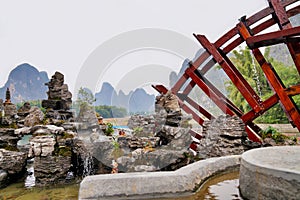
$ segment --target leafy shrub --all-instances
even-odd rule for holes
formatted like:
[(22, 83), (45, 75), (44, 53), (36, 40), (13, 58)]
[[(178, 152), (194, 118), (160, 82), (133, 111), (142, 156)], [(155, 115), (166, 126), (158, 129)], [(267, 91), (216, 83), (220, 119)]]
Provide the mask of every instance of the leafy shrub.
[(112, 123), (108, 123), (106, 124), (107, 126), (105, 130), (105, 134), (108, 136), (111, 136), (113, 133), (114, 132), (113, 125)]

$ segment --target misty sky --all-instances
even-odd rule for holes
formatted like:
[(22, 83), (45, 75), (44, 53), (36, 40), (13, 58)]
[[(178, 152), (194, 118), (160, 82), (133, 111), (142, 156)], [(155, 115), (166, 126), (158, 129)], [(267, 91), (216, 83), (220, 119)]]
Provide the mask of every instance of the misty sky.
[[(0, 63), (0, 88), (6, 83), (9, 72), (18, 65), (27, 62), (42, 71), (47, 71), (49, 78), (57, 70), (65, 74), (65, 79), (71, 90), (73, 90), (78, 73), (89, 56), (94, 50), (108, 40), (119, 34), (129, 31), (145, 28), (166, 29), (184, 35), (197, 43), (191, 34), (195, 33), (204, 34), (213, 42), (237, 23), (239, 18), (244, 15), (250, 16), (268, 5), (266, 0), (140, 0), (87, 0), (83, 1), (73, 0), (47, 0), (43, 1), (37, 0), (13, 0), (7, 1), (1, 0), (0, 13), (0, 52), (1, 56)], [(139, 54), (127, 56), (123, 56), (122, 60), (115, 62), (111, 73), (121, 67), (119, 75), (137, 66), (145, 65), (142, 59), (137, 58)], [(160, 62), (156, 59), (155, 64), (169, 65), (175, 70), (179, 69), (183, 59), (178, 57), (168, 63)], [(118, 85), (118, 76), (106, 76), (101, 79)], [(167, 61), (170, 55), (162, 52), (160, 59), (165, 57)], [(147, 58), (157, 54), (148, 51)], [(152, 63), (148, 59), (147, 64)]]

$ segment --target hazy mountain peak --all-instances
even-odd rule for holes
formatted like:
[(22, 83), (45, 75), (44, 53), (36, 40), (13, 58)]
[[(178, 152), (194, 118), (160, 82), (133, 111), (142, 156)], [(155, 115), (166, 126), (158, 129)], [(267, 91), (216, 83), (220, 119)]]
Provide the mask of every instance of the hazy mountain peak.
[(5, 98), (6, 88), (9, 88), (11, 92), (11, 99), (13, 103), (16, 103), (31, 100), (46, 99), (47, 97), (46, 93), (48, 89), (44, 84), (49, 81), (48, 76), (46, 72), (40, 72), (33, 66), (27, 63), (24, 63), (19, 65), (10, 72), (8, 79), (4, 86), (5, 87), (0, 88), (0, 98)]

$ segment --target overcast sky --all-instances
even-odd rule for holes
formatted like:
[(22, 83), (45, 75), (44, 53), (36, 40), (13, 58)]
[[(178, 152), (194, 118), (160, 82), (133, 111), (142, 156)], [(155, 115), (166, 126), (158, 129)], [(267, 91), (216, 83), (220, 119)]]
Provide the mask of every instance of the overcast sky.
[[(87, 0), (83, 1), (73, 0), (47, 0), (43, 1), (37, 0), (11, 0), (7, 1), (1, 0), (0, 13), (0, 69), (0, 88), (6, 83), (9, 72), (18, 65), (27, 62), (42, 71), (46, 71), (50, 77), (57, 70), (65, 74), (65, 80), (73, 90), (77, 75), (90, 54), (98, 47), (106, 41), (125, 32), (145, 28), (163, 29), (173, 31), (194, 40), (192, 33), (205, 34), (209, 40), (213, 42), (237, 23), (239, 18), (244, 15), (250, 16), (268, 5), (266, 0), (106, 0)], [(178, 70), (181, 62), (175, 59), (178, 64), (174, 63), (174, 70)], [(130, 59), (125, 57), (123, 63), (131, 64)], [(134, 65), (143, 65), (143, 63), (135, 63)], [(104, 76), (105, 81), (110, 79)]]

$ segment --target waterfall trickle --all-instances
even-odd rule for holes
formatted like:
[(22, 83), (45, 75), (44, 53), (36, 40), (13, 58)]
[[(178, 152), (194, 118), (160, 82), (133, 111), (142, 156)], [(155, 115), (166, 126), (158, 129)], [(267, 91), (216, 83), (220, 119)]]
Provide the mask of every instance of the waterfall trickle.
[(83, 172), (82, 176), (85, 177), (89, 175), (92, 175), (94, 171), (93, 169), (94, 161), (93, 163), (93, 158), (92, 156), (88, 154), (83, 161), (84, 161), (83, 163), (84, 169), (83, 167)]
[(34, 171), (34, 167), (33, 162), (34, 164), (34, 158), (31, 159), (27, 161), (27, 167), (26, 165), (28, 175), (27, 176), (25, 180), (25, 186), (26, 188), (30, 188), (35, 186), (35, 180)]
[(261, 85), (258, 72), (255, 65), (254, 59), (252, 58), (253, 73), (254, 75), (253, 79), (255, 80), (256, 84), (257, 91), (260, 97), (262, 96)]

